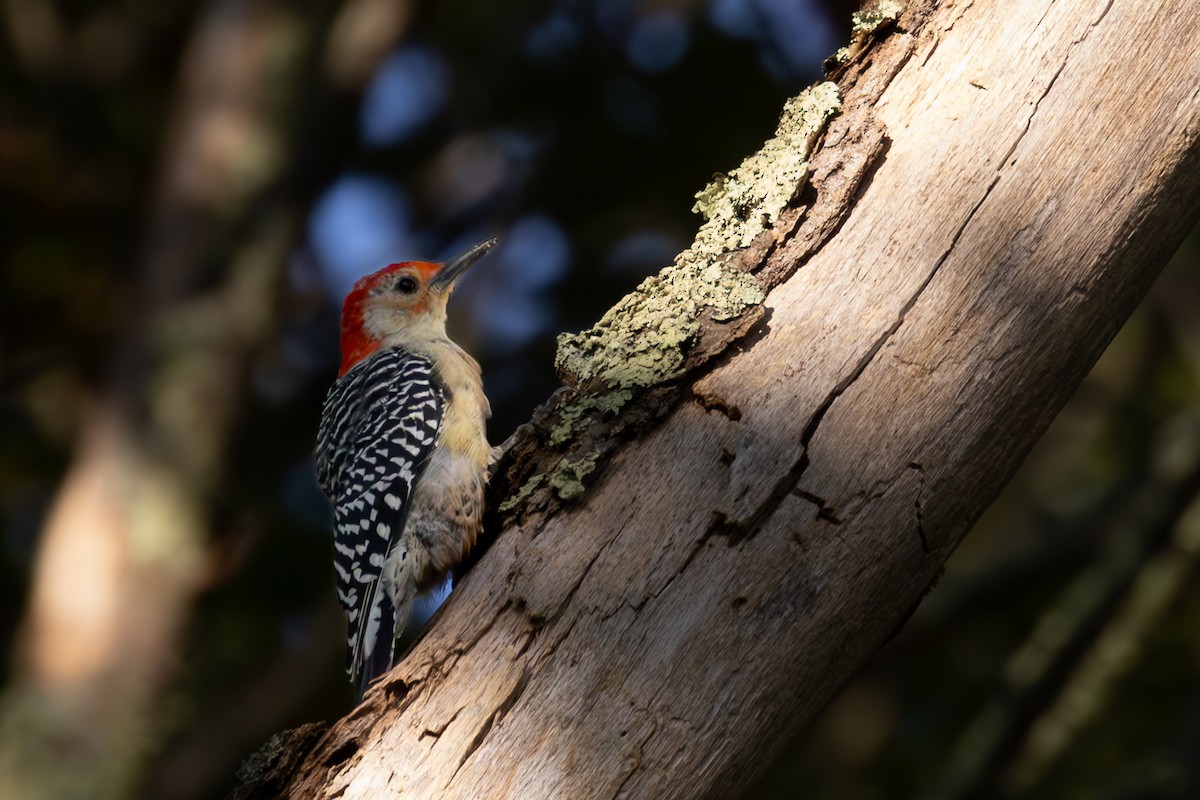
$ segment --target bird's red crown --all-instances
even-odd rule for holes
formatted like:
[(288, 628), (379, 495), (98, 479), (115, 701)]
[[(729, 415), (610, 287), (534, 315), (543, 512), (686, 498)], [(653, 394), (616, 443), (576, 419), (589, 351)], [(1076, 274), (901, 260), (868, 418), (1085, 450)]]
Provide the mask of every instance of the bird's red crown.
[(429, 262), (411, 261), (390, 264), (377, 271), (358, 280), (344, 300), (341, 321), (341, 333), (340, 337), (342, 357), (339, 376), (343, 375), (355, 365), (376, 352), (383, 343), (367, 331), (364, 324), (364, 305), (371, 292), (383, 282), (386, 277), (406, 268), (414, 268), (421, 276), (423, 283), (427, 284), (442, 268), (442, 264)]

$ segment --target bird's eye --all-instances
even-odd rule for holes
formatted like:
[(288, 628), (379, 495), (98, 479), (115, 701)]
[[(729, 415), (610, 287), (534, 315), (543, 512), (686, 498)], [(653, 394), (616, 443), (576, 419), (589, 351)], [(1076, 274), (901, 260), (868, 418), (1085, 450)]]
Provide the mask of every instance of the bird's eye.
[(417, 291), (419, 284), (414, 278), (406, 276), (403, 277), (397, 282), (396, 287), (398, 291), (404, 294), (412, 294)]

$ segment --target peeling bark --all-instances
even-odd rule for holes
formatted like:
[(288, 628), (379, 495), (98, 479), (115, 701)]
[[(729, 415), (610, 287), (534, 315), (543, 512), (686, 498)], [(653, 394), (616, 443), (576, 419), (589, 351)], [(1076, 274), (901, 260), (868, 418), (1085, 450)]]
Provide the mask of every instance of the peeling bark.
[[(729, 797), (745, 790), (843, 682), (899, 626), (1139, 300), (1196, 217), (1200, 202), (1200, 73), (1191, 26), (1200, 2), (1015, 2), (911, 5), (891, 32), (877, 30), (836, 65), (842, 106), (809, 160), (809, 178), (769, 231), (726, 261), (755, 276), (768, 295), (752, 316), (723, 323), (708, 319), (681, 377), (614, 399), (611, 387), (589, 385), (557, 394), (512, 445), (495, 483), (501, 531), (417, 645), (361, 706), (318, 738), (302, 737), (236, 797)], [(537, 477), (586, 457), (593, 461), (584, 492), (567, 502)]]

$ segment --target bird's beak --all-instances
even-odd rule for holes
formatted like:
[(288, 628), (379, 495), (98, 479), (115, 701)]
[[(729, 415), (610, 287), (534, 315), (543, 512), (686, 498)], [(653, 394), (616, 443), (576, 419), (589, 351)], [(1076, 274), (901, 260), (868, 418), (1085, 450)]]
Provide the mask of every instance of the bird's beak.
[(493, 238), (475, 245), (460, 255), (445, 264), (441, 270), (434, 276), (429, 285), (433, 289), (440, 291), (450, 288), (465, 270), (489, 252), (498, 242), (498, 238)]

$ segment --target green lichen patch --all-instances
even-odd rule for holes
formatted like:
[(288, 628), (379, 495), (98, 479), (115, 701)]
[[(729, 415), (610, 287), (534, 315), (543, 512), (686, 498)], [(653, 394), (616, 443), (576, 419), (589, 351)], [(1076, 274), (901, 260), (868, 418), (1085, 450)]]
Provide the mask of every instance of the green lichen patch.
[(576, 458), (563, 458), (551, 474), (549, 481), (551, 486), (561, 500), (568, 501), (581, 495), (587, 490), (583, 480), (596, 469), (596, 454), (590, 454)]
[(559, 336), (556, 368), (583, 384), (597, 379), (612, 388), (642, 388), (656, 385), (681, 375), (685, 361), (685, 349), (700, 330), (700, 311), (707, 308), (715, 320), (733, 319), (748, 307), (761, 302), (765, 294), (757, 279), (727, 264), (726, 254), (748, 246), (775, 222), (802, 186), (812, 145), (841, 104), (834, 83), (817, 84), (786, 103), (775, 136), (728, 175), (719, 176), (698, 194), (694, 209), (706, 218), (692, 246), (677, 257), (674, 264), (649, 278), (606, 313), (593, 329)]
[(748, 304), (762, 300), (761, 290), (753, 278), (721, 264), (680, 263), (678, 259), (676, 264), (647, 279), (633, 292), (608, 311), (594, 327), (578, 334), (564, 334), (559, 337), (556, 368), (583, 384), (596, 379), (613, 388), (648, 387), (678, 376), (684, 363), (684, 347), (699, 331), (698, 313), (701, 306), (711, 302), (726, 316), (734, 315)]
[(906, 4), (898, 0), (877, 0), (873, 4), (852, 14), (851, 40), (849, 45), (838, 49), (835, 54), (826, 61), (826, 71), (832, 71), (847, 66), (857, 54), (861, 52), (867, 41), (878, 29), (897, 21), (905, 9)]
[(852, 29), (851, 33), (853, 41), (860, 41), (883, 25), (894, 22), (898, 19), (905, 9), (905, 3), (898, 0), (879, 0), (871, 7), (852, 13)]
[(578, 428), (580, 420), (586, 416), (590, 418), (593, 410), (604, 416), (613, 416), (634, 396), (630, 389), (617, 389), (612, 391), (582, 396), (578, 399), (563, 406), (559, 412), (558, 422), (550, 431), (550, 445), (558, 446), (572, 439)]
[(703, 258), (716, 258), (731, 248), (748, 247), (759, 234), (774, 224), (800, 188), (807, 173), (808, 158), (813, 144), (829, 120), (842, 107), (836, 84), (824, 82), (813, 86), (786, 102), (775, 136), (731, 173), (716, 178), (698, 194), (694, 209), (706, 218), (691, 249), (682, 255)]
[(545, 479), (545, 475), (537, 474), (525, 482), (516, 493), (499, 505), (498, 511), (503, 514), (515, 508), (526, 501)]

